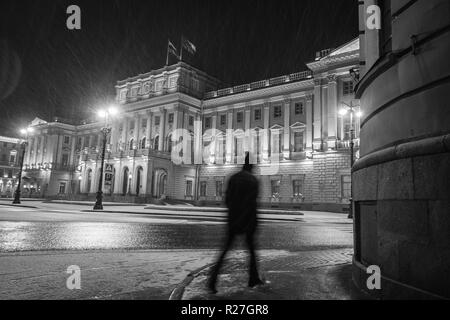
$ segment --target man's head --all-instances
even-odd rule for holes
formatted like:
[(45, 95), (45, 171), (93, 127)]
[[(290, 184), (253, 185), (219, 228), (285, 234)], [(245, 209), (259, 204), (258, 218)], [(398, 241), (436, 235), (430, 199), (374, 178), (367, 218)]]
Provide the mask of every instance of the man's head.
[(245, 163), (243, 167), (243, 171), (246, 171), (251, 173), (253, 169), (253, 165), (250, 163), (249, 152), (246, 152)]

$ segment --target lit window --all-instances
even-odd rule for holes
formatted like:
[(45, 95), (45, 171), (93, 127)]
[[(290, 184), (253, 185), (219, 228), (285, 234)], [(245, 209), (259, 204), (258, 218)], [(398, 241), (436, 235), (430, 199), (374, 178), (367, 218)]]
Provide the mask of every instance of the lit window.
[(186, 183), (186, 188), (185, 193), (186, 191), (186, 196), (191, 197), (193, 193), (193, 184), (192, 180), (187, 180)]
[(223, 195), (223, 181), (216, 181), (216, 196), (218, 197), (222, 197)]
[(280, 187), (281, 181), (279, 180), (272, 180), (271, 183), (271, 193), (273, 198), (279, 198), (280, 194)]
[(299, 198), (303, 196), (303, 181), (301, 180), (293, 180), (293, 197), (298, 198)]
[(303, 150), (304, 145), (303, 136), (303, 132), (295, 132), (294, 135), (294, 152), (302, 152)]
[(200, 196), (202, 197), (206, 197), (207, 191), (207, 182), (205, 181), (201, 181), (200, 186)]
[(59, 187), (59, 194), (65, 194), (66, 192), (66, 182), (60, 182)]

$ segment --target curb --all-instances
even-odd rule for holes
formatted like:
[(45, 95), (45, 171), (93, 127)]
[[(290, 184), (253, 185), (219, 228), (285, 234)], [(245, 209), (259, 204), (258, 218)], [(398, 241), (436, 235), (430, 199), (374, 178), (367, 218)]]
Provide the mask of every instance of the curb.
[(168, 300), (182, 300), (185, 289), (200, 273), (209, 268), (210, 268), (216, 264), (217, 263), (211, 263), (207, 265), (206, 265), (195, 270), (188, 274), (188, 276), (179, 284), (178, 284), (172, 292)]
[(17, 204), (10, 204), (0, 203), (0, 206), (16, 207), (27, 208), (38, 209), (38, 207), (34, 206), (25, 205)]
[[(202, 215), (197, 215), (181, 214), (183, 213), (177, 214), (158, 213), (142, 212), (123, 211), (101, 210), (80, 210), (80, 212), (88, 212), (113, 213), (132, 214), (149, 215), (166, 217), (179, 218), (199, 219), (206, 218), (214, 218), (220, 220), (226, 220), (227, 216)], [(300, 221), (299, 217), (295, 218), (288, 218), (284, 219), (278, 218), (270, 218), (258, 216), (259, 221), (269, 221), (292, 222), (296, 222)]]

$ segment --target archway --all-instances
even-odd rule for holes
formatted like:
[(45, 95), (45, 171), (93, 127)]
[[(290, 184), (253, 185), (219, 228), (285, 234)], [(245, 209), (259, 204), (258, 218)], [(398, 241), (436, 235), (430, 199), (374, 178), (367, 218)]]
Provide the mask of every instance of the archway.
[(123, 172), (123, 177), (122, 194), (125, 195), (126, 195), (128, 191), (129, 179), (129, 171), (128, 167), (125, 167)]
[(141, 193), (142, 195), (142, 189), (143, 173), (143, 169), (142, 167), (138, 167), (136, 171), (136, 194), (138, 197)]
[(168, 175), (166, 170), (164, 169), (156, 169), (154, 172), (154, 180), (153, 187), (154, 185), (153, 192), (153, 196), (159, 198), (162, 196), (167, 194), (167, 189)]

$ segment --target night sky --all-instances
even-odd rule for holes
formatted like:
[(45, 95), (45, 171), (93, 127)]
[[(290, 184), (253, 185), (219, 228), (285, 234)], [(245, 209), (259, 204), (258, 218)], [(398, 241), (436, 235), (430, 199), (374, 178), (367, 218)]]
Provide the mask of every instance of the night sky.
[[(127, 0), (70, 0), (2, 0), (0, 12), (0, 135), (16, 135), (17, 129), (38, 116), (50, 121), (54, 116), (72, 119), (81, 119), (90, 117), (96, 108), (114, 99), (116, 81), (163, 67), (165, 63), (168, 37), (179, 48), (182, 34), (197, 46), (197, 53), (193, 58), (185, 55), (187, 62), (231, 85), (236, 85), (305, 70), (305, 63), (313, 60), (317, 50), (338, 46), (356, 37), (358, 33), (357, 0), (230, 0), (226, 1), (212, 0), (147, 1)], [(66, 8), (72, 4), (80, 5), (82, 12), (82, 31), (73, 31), (66, 29)]]

